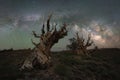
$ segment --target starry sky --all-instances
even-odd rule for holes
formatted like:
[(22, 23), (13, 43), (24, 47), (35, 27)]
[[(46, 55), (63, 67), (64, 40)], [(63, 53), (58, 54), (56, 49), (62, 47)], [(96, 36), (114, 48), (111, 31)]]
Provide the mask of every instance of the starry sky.
[(16, 49), (33, 48), (34, 47), (32, 43), (31, 44), (31, 39), (32, 39), (37, 42), (39, 42), (38, 40), (33, 37), (32, 33), (33, 29), (36, 33), (40, 34), (40, 30), (47, 17), (49, 14), (53, 14), (52, 21), (51, 19), (51, 24), (57, 23), (58, 24), (57, 28), (59, 28), (64, 22), (68, 24), (69, 30), (68, 36), (63, 39), (62, 39), (51, 49), (56, 50), (65, 50), (66, 45), (70, 43), (69, 42), (68, 39), (74, 37), (76, 32), (78, 32), (81, 37), (81, 33), (86, 39), (89, 33), (91, 33), (91, 37), (94, 42), (98, 47), (103, 48), (120, 48), (120, 0), (0, 0), (0, 49), (7, 49), (11, 48)]

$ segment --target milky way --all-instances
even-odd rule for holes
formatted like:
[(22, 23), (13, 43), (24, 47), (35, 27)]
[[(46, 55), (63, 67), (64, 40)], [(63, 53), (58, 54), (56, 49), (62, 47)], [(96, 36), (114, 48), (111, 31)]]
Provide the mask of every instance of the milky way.
[(101, 48), (109, 48), (113, 47), (116, 48), (120, 48), (120, 5), (119, 7), (120, 1), (118, 0), (0, 0), (0, 49), (7, 49), (12, 48), (17, 49), (28, 48), (32, 48), (34, 47), (31, 42), (31, 38), (38, 42), (38, 40), (34, 38), (31, 32), (34, 30), (35, 31), (39, 34), (40, 34), (41, 25), (44, 23), (47, 18), (48, 14), (53, 14), (51, 25), (55, 23), (59, 24), (58, 25), (57, 28), (59, 28), (59, 25), (63, 25), (61, 24), (65, 22), (70, 25), (68, 26), (72, 30), (69, 30), (68, 36), (61, 40), (53, 48), (53, 50), (61, 50), (66, 49), (65, 46), (69, 43), (68, 39), (74, 37), (75, 32), (78, 31), (85, 36), (89, 33), (91, 33), (91, 36), (96, 45)]

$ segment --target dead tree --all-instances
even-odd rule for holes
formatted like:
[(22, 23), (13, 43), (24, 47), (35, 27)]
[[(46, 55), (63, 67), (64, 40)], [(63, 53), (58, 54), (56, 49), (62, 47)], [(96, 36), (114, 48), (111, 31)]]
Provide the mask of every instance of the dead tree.
[[(93, 42), (91, 39), (91, 36), (89, 34), (87, 40), (85, 42), (85, 40), (83, 37), (79, 37), (78, 33), (76, 33), (76, 38), (71, 38), (70, 40), (70, 44), (66, 46), (68, 47), (68, 48), (73, 50), (74, 48), (74, 51), (78, 54), (83, 54), (88, 55), (88, 51), (87, 48), (91, 46), (92, 46)], [(73, 40), (71, 42), (71, 39), (75, 39)]]
[(41, 35), (37, 35), (34, 30), (33, 33), (34, 37), (39, 38), (40, 40), (40, 41), (37, 45), (36, 43), (32, 41), (32, 42), (35, 46), (35, 47), (31, 53), (24, 62), (21, 68), (22, 69), (26, 69), (24, 68), (31, 69), (37, 66), (41, 67), (42, 65), (42, 67), (49, 66), (49, 65), (51, 62), (51, 56), (50, 51), (53, 45), (57, 43), (58, 43), (58, 41), (62, 38), (63, 38), (67, 35), (67, 31), (66, 29), (67, 25), (66, 24), (62, 24), (64, 25), (58, 30), (56, 29), (56, 25), (52, 27), (52, 28), (51, 30), (50, 23), (51, 16), (49, 16), (48, 20), (47, 18), (46, 28), (44, 23), (41, 30), (42, 34)]

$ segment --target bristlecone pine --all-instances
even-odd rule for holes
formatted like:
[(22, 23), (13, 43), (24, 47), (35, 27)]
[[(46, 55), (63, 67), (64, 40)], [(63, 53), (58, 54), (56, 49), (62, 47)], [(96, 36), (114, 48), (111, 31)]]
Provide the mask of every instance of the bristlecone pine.
[(41, 31), (42, 33), (41, 35), (37, 35), (34, 30), (33, 33), (33, 34), (35, 37), (40, 39), (40, 41), (37, 45), (36, 43), (32, 41), (32, 42), (35, 46), (35, 47), (31, 53), (26, 59), (23, 64), (21, 68), (20, 68), (21, 70), (26, 69), (41, 68), (43, 69), (44, 68), (48, 67), (51, 63), (51, 59), (52, 59), (51, 57), (50, 50), (54, 44), (58, 43), (58, 41), (62, 38), (67, 35), (67, 31), (66, 29), (67, 25), (65, 24), (63, 24), (62, 28), (61, 26), (59, 30), (56, 29), (56, 25), (51, 27), (53, 28), (51, 29), (50, 23), (51, 15), (50, 15), (47, 20), (46, 26), (43, 24)]
[(91, 46), (92, 46), (93, 42), (91, 39), (91, 37), (92, 36), (88, 35), (88, 39), (85, 41), (86, 40), (82, 37), (79, 37), (78, 33), (76, 33), (76, 38), (72, 38), (68, 40), (70, 40), (70, 44), (66, 46), (68, 47), (66, 48), (68, 48), (74, 51), (78, 54), (83, 54), (88, 56), (88, 52), (87, 48)]

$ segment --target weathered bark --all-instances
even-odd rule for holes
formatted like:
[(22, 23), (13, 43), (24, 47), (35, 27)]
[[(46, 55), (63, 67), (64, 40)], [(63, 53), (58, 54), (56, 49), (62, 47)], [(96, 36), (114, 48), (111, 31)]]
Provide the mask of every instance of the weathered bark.
[(47, 21), (46, 28), (46, 33), (44, 29), (45, 29), (45, 25), (43, 23), (43, 26), (41, 30), (42, 34), (40, 36), (35, 33), (35, 31), (33, 31), (33, 35), (37, 38), (40, 38), (40, 43), (36, 44), (36, 43), (32, 41), (32, 42), (35, 46), (35, 47), (31, 53), (24, 62), (21, 68), (21, 69), (25, 69), (26, 68), (31, 69), (35, 67), (41, 67), (43, 68), (47, 66), (51, 63), (51, 57), (50, 50), (54, 44), (58, 42), (59, 40), (60, 39), (67, 35), (66, 25), (67, 26), (65, 23), (59, 30), (56, 30), (56, 24), (50, 31), (50, 21), (51, 17), (50, 15)]

